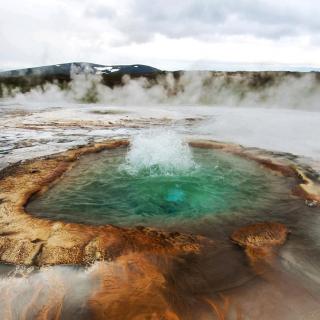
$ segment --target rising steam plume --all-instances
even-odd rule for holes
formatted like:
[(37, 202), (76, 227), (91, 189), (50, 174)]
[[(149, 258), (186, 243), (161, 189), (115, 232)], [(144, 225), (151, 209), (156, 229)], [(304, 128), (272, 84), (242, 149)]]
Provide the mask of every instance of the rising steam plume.
[(116, 74), (107, 76), (91, 72), (76, 72), (72, 69), (70, 78), (65, 81), (60, 80), (46, 81), (38, 85), (21, 89), (21, 86), (8, 85), (2, 81), (0, 94), (5, 98), (12, 99), (16, 102), (22, 103), (26, 101), (49, 102), (70, 102), (101, 103), (110, 105), (178, 105), (246, 106), (244, 107), (258, 106), (272, 108), (286, 108), (316, 110), (320, 99), (320, 77), (318, 73), (278, 72), (217, 72), (197, 71), (157, 72), (150, 75), (131, 77), (127, 75)]

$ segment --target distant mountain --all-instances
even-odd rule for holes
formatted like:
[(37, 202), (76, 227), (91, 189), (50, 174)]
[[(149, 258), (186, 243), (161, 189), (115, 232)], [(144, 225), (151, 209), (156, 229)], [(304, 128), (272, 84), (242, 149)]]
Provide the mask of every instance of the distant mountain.
[(71, 63), (68, 63), (13, 70), (0, 71), (0, 98), (16, 89), (22, 92), (28, 92), (32, 88), (38, 86), (42, 86), (48, 83), (53, 83), (57, 84), (62, 88), (66, 88), (69, 82), (73, 80), (73, 75), (78, 74), (92, 74), (101, 76), (101, 83), (110, 87), (118, 86), (123, 84), (123, 76), (128, 75), (132, 78), (144, 77), (150, 79), (156, 79), (158, 75), (164, 73), (163, 71), (146, 65), (134, 64), (136, 65), (115, 65), (109, 66), (105, 65), (81, 62), (75, 62)]
[(64, 77), (68, 77), (72, 74), (76, 73), (81, 73), (100, 74), (105, 75), (113, 73), (121, 74), (136, 75), (146, 75), (160, 72), (160, 70), (146, 65), (142, 65), (138, 64), (134, 65), (116, 65), (110, 66), (90, 63), (80, 62), (75, 62), (71, 63), (67, 63), (45, 66), (30, 68), (12, 70), (0, 72), (0, 78), (30, 77), (58, 77), (56, 78)]

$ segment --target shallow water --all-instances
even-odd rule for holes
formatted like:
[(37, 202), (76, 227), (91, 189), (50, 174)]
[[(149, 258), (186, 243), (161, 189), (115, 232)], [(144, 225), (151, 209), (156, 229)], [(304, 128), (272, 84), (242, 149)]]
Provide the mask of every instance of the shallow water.
[(181, 222), (190, 223), (200, 218), (218, 215), (231, 214), (235, 212), (249, 213), (261, 209), (265, 209), (287, 195), (287, 184), (282, 178), (277, 177), (254, 162), (234, 155), (224, 153), (220, 151), (196, 148), (192, 148), (192, 166), (187, 168), (179, 165), (175, 168), (170, 167), (164, 172), (162, 165), (152, 164), (148, 166), (140, 166), (138, 170), (132, 172), (132, 163), (125, 161), (128, 157), (126, 148), (122, 148), (103, 152), (97, 155), (86, 156), (59, 182), (47, 192), (30, 202), (27, 208), (28, 212), (41, 217), (94, 224), (113, 224), (123, 226), (145, 225), (154, 226), (164, 226)]

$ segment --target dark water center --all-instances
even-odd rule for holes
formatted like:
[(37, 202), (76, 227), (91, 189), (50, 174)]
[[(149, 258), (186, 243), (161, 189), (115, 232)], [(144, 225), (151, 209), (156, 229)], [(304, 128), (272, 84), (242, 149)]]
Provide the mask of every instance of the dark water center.
[(167, 173), (156, 166), (143, 169), (133, 173), (125, 167), (127, 148), (122, 148), (86, 156), (79, 160), (76, 166), (65, 175), (65, 177), (44, 194), (32, 200), (27, 207), (27, 211), (38, 216), (53, 219), (94, 224), (111, 224), (123, 226), (146, 225), (156, 226), (173, 224), (178, 222), (234, 213), (255, 211), (259, 209), (266, 208), (281, 197), (281, 193), (287, 190), (284, 185), (282, 178), (276, 176), (253, 161), (219, 151), (207, 149), (192, 148), (192, 155), (195, 165), (187, 170), (179, 168), (179, 158), (176, 168)]

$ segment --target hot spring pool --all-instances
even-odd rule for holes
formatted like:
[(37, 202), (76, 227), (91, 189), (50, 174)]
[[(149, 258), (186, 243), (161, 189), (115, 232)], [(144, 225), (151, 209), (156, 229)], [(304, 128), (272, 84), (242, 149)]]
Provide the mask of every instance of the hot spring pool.
[(65, 174), (63, 178), (45, 193), (31, 200), (26, 208), (29, 213), (40, 217), (73, 222), (80, 222), (97, 225), (110, 224), (121, 226), (135, 226), (139, 225), (154, 226), (163, 226), (179, 222), (221, 215), (237, 213), (246, 213), (265, 209), (279, 199), (284, 189), (283, 179), (274, 175), (268, 170), (263, 168), (253, 161), (212, 149), (188, 148), (182, 155), (179, 150), (179, 157), (174, 156), (174, 161), (154, 161), (151, 152), (149, 159), (141, 159), (138, 154), (130, 152), (125, 148), (104, 151), (98, 154), (87, 155), (80, 159), (75, 167)]

